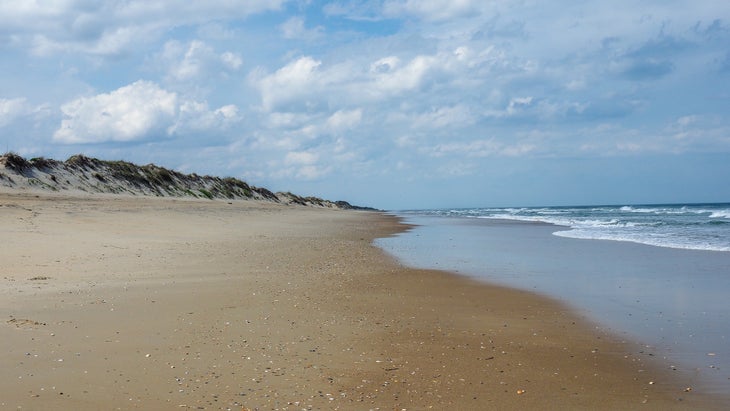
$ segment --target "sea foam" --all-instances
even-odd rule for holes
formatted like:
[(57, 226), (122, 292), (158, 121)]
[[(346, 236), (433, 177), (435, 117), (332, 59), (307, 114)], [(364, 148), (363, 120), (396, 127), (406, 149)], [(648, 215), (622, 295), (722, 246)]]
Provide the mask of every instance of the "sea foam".
[(730, 251), (730, 220), (730, 204), (713, 204), (639, 205), (576, 207), (532, 207), (482, 208), (439, 210), (418, 210), (420, 214), (473, 218), (496, 219), (544, 223), (564, 227), (555, 231), (555, 235), (568, 238), (599, 240), (624, 241), (662, 247), (697, 250), (720, 251)]

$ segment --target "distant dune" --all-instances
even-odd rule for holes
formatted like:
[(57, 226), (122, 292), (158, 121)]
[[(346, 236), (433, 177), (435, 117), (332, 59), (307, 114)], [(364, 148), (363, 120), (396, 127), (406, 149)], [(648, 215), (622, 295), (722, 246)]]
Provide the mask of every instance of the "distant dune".
[(273, 192), (265, 188), (252, 186), (236, 178), (228, 177), (200, 176), (196, 174), (187, 174), (150, 164), (141, 166), (125, 161), (107, 161), (76, 154), (65, 161), (42, 158), (26, 159), (14, 153), (6, 153), (0, 157), (0, 187), (62, 192), (63, 191), (168, 197), (184, 197), (208, 199), (249, 200), (269, 201), (277, 203), (339, 209), (367, 209), (363, 207), (354, 206), (344, 201), (332, 201), (314, 197), (304, 197), (287, 192)]

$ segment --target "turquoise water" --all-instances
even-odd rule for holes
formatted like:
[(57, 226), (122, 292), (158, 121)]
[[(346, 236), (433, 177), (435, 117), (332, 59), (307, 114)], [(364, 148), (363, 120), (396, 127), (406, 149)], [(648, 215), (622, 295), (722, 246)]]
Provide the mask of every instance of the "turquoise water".
[(490, 282), (533, 291), (564, 301), (603, 327), (644, 345), (668, 366), (697, 375), (710, 391), (730, 393), (730, 251), (720, 251), (727, 247), (727, 215), (728, 205), (679, 206), (655, 207), (573, 207), (525, 209), (431, 210), (397, 213), (418, 227), (394, 237), (376, 240), (378, 245), (408, 265), (454, 271)]

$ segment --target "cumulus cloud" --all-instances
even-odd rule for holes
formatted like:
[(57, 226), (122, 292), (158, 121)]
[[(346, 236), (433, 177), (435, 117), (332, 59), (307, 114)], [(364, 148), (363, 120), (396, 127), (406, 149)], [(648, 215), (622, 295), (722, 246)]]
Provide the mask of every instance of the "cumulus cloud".
[(178, 106), (178, 96), (161, 88), (153, 82), (138, 81), (109, 93), (77, 99), (63, 105), (61, 109), (64, 115), (61, 126), (54, 134), (55, 141), (67, 143), (91, 143), (107, 141), (124, 142), (145, 139), (156, 133), (166, 133), (165, 126), (176, 118)]
[(265, 116), (263, 125), (269, 128), (278, 129), (294, 129), (299, 128), (312, 121), (312, 116), (303, 113), (287, 112), (273, 112)]
[(295, 111), (308, 110), (319, 105), (325, 107), (338, 104), (362, 105), (421, 92), (436, 84), (445, 85), (453, 85), (453, 92), (462, 88), (472, 87), (475, 82), (483, 81), (480, 77), (471, 81), (464, 80), (474, 76), (475, 67), (481, 64), (490, 64), (482, 53), (473, 53), (467, 57), (464, 47), (451, 50), (414, 56), (406, 60), (394, 55), (378, 58), (364, 66), (359, 60), (353, 59), (333, 64), (326, 64), (310, 56), (299, 57), (272, 73), (259, 69), (250, 77), (251, 83), (260, 91), (263, 109), (267, 111)]
[(285, 165), (309, 165), (313, 164), (317, 162), (319, 158), (317, 154), (310, 152), (288, 152), (285, 158)]
[(276, 165), (273, 174), (280, 178), (284, 177), (289, 178), (306, 181), (311, 181), (319, 179), (329, 174), (333, 168), (331, 165), (323, 165), (319, 164), (320, 157), (318, 153), (311, 151), (293, 151), (287, 153), (284, 158), (283, 165)]
[(312, 181), (317, 180), (329, 174), (333, 169), (331, 162), (326, 166), (319, 164), (320, 154), (313, 150), (308, 150), (304, 151), (289, 151), (284, 156), (282, 161), (272, 161), (269, 165), (272, 175), (277, 178), (281, 178), (294, 179), (302, 181)]
[(19, 117), (30, 114), (33, 110), (24, 98), (6, 99), (0, 98), (0, 127), (6, 126), (11, 123)]
[(467, 142), (458, 142), (439, 144), (429, 149), (430, 154), (435, 157), (450, 156), (482, 157), (503, 156), (515, 157), (525, 155), (535, 151), (538, 148), (533, 144), (524, 142), (511, 144), (506, 144), (495, 139), (480, 139)]
[(243, 59), (239, 54), (231, 52), (225, 52), (220, 55), (220, 59), (227, 68), (234, 71), (239, 69), (243, 64)]
[[(213, 59), (214, 54), (213, 50), (204, 43), (200, 41), (193, 41), (184, 52), (180, 61), (171, 65), (170, 70), (170, 75), (177, 80), (187, 80), (201, 74), (203, 67), (208, 61)], [(172, 54), (178, 51), (173, 49), (179, 49), (178, 45), (169, 43), (165, 45), (166, 54)]]
[(241, 119), (238, 107), (234, 105), (227, 105), (214, 110), (211, 110), (206, 102), (200, 102), (187, 100), (181, 103), (178, 109), (178, 116), (175, 124), (168, 129), (168, 134), (176, 134), (185, 133), (191, 131), (215, 131), (224, 130)]
[(332, 112), (311, 115), (289, 112), (275, 112), (267, 114), (265, 123), (270, 129), (258, 134), (253, 146), (257, 150), (285, 150), (285, 165), (290, 166), (298, 164), (311, 165), (314, 161), (320, 159), (330, 165), (334, 163), (340, 164), (353, 159), (348, 146), (353, 134), (359, 133), (358, 129), (363, 120), (363, 109), (343, 109)]
[(299, 168), (296, 173), (296, 178), (303, 180), (314, 180), (319, 179), (327, 175), (332, 171), (332, 167), (321, 167), (310, 165)]
[(725, 124), (720, 117), (704, 115), (693, 114), (680, 117), (668, 124), (661, 136), (662, 141), (661, 148), (673, 150), (678, 153), (690, 151), (700, 151), (705, 150), (717, 152), (726, 150), (730, 148), (730, 127)]
[[(65, 152), (64, 143), (144, 142), (172, 151), (237, 161), (235, 172), (264, 178), (315, 179), (357, 169), (357, 176), (389, 172), (399, 164), (412, 167), (407, 178), (420, 179), (419, 171), (449, 166), (453, 172), (480, 172), (489, 166), (483, 157), (556, 156), (583, 154), (662, 152), (699, 147), (728, 149), (723, 107), (728, 94), (723, 82), (730, 71), (728, 6), (712, 0), (697, 0), (690, 9), (664, 4), (590, 0), (567, 10), (519, 0), (332, 0), (325, 2), (278, 0), (216, 0), (184, 3), (171, 0), (0, 2), (0, 42), (3, 46), (0, 82), (0, 124), (7, 136), (31, 125), (40, 137), (37, 151)], [(31, 100), (41, 95), (53, 102), (57, 117), (38, 120)], [(123, 149), (135, 150), (135, 144), (101, 144), (92, 148), (100, 153)], [(692, 114), (716, 113), (717, 124)], [(257, 22), (253, 13), (278, 9)], [(666, 98), (670, 94), (683, 96), (678, 103)], [(55, 130), (55, 147), (46, 140)], [(235, 141), (232, 151), (219, 148)], [(29, 73), (17, 74), (17, 67), (26, 67)], [(130, 77), (149, 80), (130, 84)], [(536, 129), (553, 134), (536, 136)], [(613, 128), (601, 132), (598, 124)]]
[(450, 107), (439, 107), (431, 110), (425, 113), (419, 114), (413, 122), (414, 126), (427, 129), (451, 127), (458, 128), (468, 126), (474, 123), (476, 119), (476, 115), (472, 112), (470, 108), (464, 105), (457, 105)]
[[(418, 107), (421, 111), (408, 112), (402, 111), (389, 113), (386, 118), (389, 125), (403, 125), (413, 130), (417, 130), (421, 132), (427, 132), (432, 135), (439, 133), (450, 133), (456, 130), (462, 130), (475, 124), (479, 118), (479, 113), (474, 111), (468, 104), (461, 103), (451, 106), (447, 106), (429, 107), (425, 109)], [(409, 140), (401, 135), (397, 141), (404, 141)]]
[(379, 2), (368, 0), (343, 0), (341, 1), (332, 1), (323, 7), (323, 12), (328, 16), (342, 16), (354, 21), (378, 21), (384, 18), (382, 11), (382, 4)]
[[(438, 67), (440, 60), (435, 56), (426, 56), (422, 55), (414, 58), (409, 62), (402, 66), (387, 66), (388, 70), (384, 69), (383, 60), (379, 60), (381, 70), (374, 73), (373, 90), (386, 94), (397, 93), (404, 91), (416, 89), (425, 83), (427, 77), (430, 72)], [(392, 56), (389, 61), (397, 62)]]
[(386, 16), (391, 16), (395, 17), (407, 15), (412, 15), (427, 20), (445, 20), (460, 17), (471, 16), (478, 13), (486, 2), (479, 0), (389, 0), (384, 3), (383, 11)]
[(396, 56), (389, 56), (384, 58), (379, 59), (370, 65), (370, 73), (375, 75), (387, 73), (392, 72), (396, 70), (400, 64), (400, 59)]
[(339, 132), (354, 128), (362, 121), (362, 109), (356, 109), (354, 110), (340, 110), (331, 115), (326, 122), (327, 129), (334, 133)]
[(280, 9), (286, 0), (211, 0), (203, 2), (182, 2), (170, 0), (132, 0), (121, 2), (90, 2), (86, 1), (40, 2), (22, 2), (0, 1), (0, 28), (13, 34), (14, 43), (20, 47), (30, 47), (38, 54), (48, 54), (58, 52), (78, 52), (99, 55), (114, 55), (140, 44), (148, 44), (150, 40), (171, 29), (188, 25), (202, 24), (214, 21), (240, 19), (259, 12)]
[(165, 67), (168, 79), (172, 81), (185, 82), (211, 77), (223, 72), (235, 72), (243, 65), (243, 60), (239, 54), (228, 51), (219, 54), (208, 44), (199, 40), (194, 40), (187, 44), (172, 40), (165, 43), (162, 50), (157, 57), (156, 64)]
[(259, 80), (254, 79), (254, 83), (261, 91), (263, 107), (267, 110), (271, 110), (288, 103), (292, 103), (298, 100), (308, 100), (316, 97), (315, 91), (317, 90), (320, 79), (318, 69), (322, 63), (308, 56), (304, 56), (294, 61), (281, 68), (274, 73), (264, 76)]
[(111, 92), (88, 97), (82, 97), (62, 105), (61, 110), (64, 116), (60, 127), (53, 135), (55, 141), (68, 144), (112, 142), (128, 142), (163, 137), (193, 129), (215, 129), (223, 127), (238, 119), (238, 109), (231, 104), (212, 111), (208, 109), (207, 104), (183, 99), (176, 93), (165, 90), (152, 82), (140, 80)]
[(317, 26), (313, 28), (306, 28), (304, 18), (296, 16), (290, 18), (279, 27), (284, 38), (292, 40), (300, 40), (311, 41), (320, 38), (324, 32), (324, 27), (320, 26)]
[(505, 108), (500, 110), (488, 110), (486, 113), (487, 116), (497, 118), (503, 118), (516, 116), (524, 113), (529, 107), (533, 105), (533, 96), (528, 96), (526, 97), (515, 97), (511, 98), (509, 102)]

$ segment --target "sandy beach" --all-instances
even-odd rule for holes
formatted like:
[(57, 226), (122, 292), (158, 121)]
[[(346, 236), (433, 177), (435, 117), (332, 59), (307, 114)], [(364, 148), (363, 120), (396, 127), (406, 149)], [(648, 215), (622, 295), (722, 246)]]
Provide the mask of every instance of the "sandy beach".
[(253, 201), (185, 200), (114, 196), (71, 196), (0, 193), (0, 218), (2, 274), (0, 281), (0, 339), (4, 347), (0, 362), (0, 409), (150, 410), (195, 409), (222, 410), (312, 410), (651, 409), (724, 409), (728, 402), (696, 390), (690, 378), (662, 368), (632, 342), (615, 339), (557, 302), (526, 292), (483, 284), (450, 273), (405, 268), (372, 244), (373, 239), (404, 230), (397, 219), (382, 213), (318, 209)]

